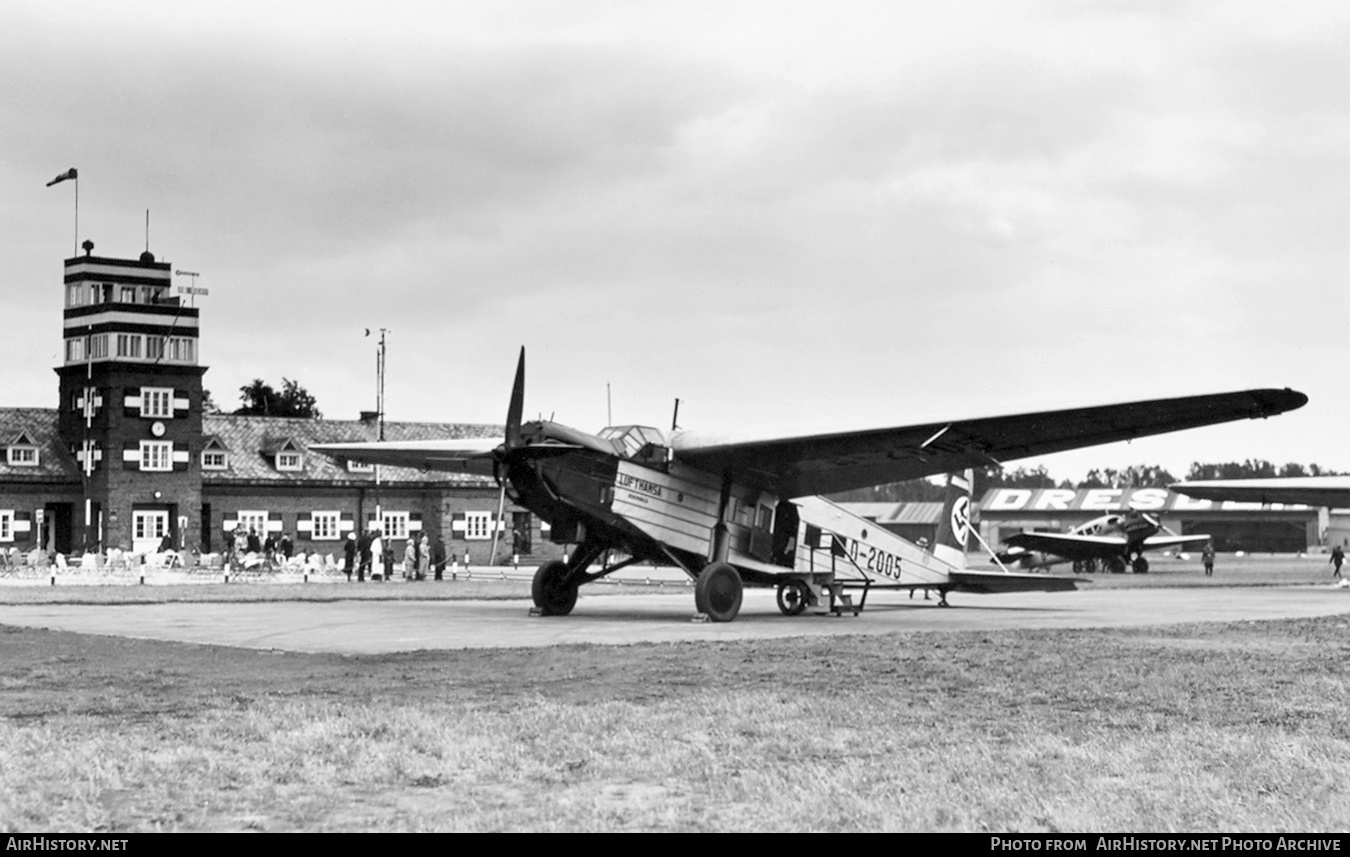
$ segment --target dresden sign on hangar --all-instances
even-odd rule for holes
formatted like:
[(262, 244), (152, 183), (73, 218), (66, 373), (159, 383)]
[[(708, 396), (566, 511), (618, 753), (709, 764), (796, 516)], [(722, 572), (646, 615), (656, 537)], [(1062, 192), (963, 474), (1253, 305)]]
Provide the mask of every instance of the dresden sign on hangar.
[(1162, 488), (1027, 489), (1022, 488), (993, 488), (986, 492), (980, 506), (982, 512), (1039, 511), (1071, 511), (1100, 512), (1132, 509), (1143, 511), (1180, 512), (1223, 511), (1252, 511), (1267, 508), (1271, 510), (1299, 510), (1310, 508), (1299, 504), (1271, 504), (1267, 506), (1254, 502), (1201, 500), (1174, 493)]

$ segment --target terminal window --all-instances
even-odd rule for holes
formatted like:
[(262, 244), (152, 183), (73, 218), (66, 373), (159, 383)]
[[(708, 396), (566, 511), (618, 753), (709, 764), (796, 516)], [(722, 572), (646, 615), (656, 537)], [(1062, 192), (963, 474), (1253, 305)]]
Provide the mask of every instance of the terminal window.
[(161, 441), (141, 441), (140, 446), (141, 460), (140, 467), (141, 471), (172, 471), (172, 443)]

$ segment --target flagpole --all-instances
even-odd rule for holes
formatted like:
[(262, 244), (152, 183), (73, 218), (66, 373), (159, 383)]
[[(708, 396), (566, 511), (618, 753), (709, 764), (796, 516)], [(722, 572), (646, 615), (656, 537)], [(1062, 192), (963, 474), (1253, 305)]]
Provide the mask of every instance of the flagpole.
[(78, 170), (73, 167), (59, 174), (45, 185), (50, 187), (68, 179), (75, 181), (75, 221), (74, 244), (72, 257), (77, 257), (79, 252), (78, 217), (78, 213), (79, 209), (78, 204), (79, 197), (78, 190)]

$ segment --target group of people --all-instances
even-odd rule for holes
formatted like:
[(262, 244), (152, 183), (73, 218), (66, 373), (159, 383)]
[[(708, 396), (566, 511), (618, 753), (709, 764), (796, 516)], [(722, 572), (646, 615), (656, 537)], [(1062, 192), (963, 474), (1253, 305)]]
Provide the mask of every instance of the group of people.
[[(381, 529), (373, 528), (359, 536), (349, 532), (343, 544), (343, 570), (350, 581), (355, 573), (357, 581), (391, 579), (396, 566), (395, 547), (392, 539), (386, 539)], [(227, 562), (247, 565), (290, 566), (295, 551), (294, 542), (288, 532), (260, 537), (255, 529), (239, 526), (227, 534), (226, 542)], [(403, 553), (403, 578), (410, 580), (425, 580), (431, 574), (435, 580), (442, 580), (447, 560), (446, 548), (442, 538), (430, 539), (425, 533), (407, 538)]]
[[(368, 574), (371, 580), (391, 580), (396, 564), (393, 540), (386, 540), (380, 529), (371, 529), (358, 538), (355, 533), (348, 533), (343, 549), (345, 574), (350, 581), (354, 573), (358, 582), (364, 582)], [(443, 538), (437, 537), (434, 542), (424, 533), (419, 536), (409, 536), (404, 547), (402, 575), (405, 580), (426, 580), (429, 574), (433, 574), (435, 580), (442, 580), (447, 560), (447, 553)]]
[(289, 564), (294, 555), (294, 542), (288, 532), (282, 532), (278, 538), (269, 532), (264, 538), (260, 538), (254, 527), (246, 529), (241, 525), (226, 534), (225, 543), (226, 563), (251, 564), (263, 564), (269, 567)]

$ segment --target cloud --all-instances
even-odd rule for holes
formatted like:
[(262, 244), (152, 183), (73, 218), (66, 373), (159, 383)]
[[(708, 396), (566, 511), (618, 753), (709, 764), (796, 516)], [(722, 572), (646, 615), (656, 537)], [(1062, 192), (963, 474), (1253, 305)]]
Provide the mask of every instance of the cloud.
[[(47, 190), (41, 184), (71, 164), (81, 168), (81, 233), (113, 256), (140, 252), (149, 207), (151, 249), (177, 266), (201, 272), (207, 386), (229, 391), (253, 378), (298, 377), (333, 417), (368, 407), (373, 363), (364, 327), (391, 328), (391, 397), (409, 418), (497, 420), (517, 346), (531, 345), (532, 389), (559, 411), (573, 406), (594, 425), (605, 380), (623, 391), (625, 413), (664, 415), (679, 394), (692, 423), (779, 426), (806, 418), (878, 424), (920, 411), (953, 414), (1249, 386), (1249, 379), (1335, 384), (1300, 332), (1345, 314), (1346, 155), (1345, 14), (1338, 6), (1296, 3), (1276, 16), (1246, 3), (1013, 4), (901, 7), (890, 4), (576, 4), (239, 4), (226, 16), (211, 7), (37, 4), (21, 8), (0, 43), (0, 75), (15, 83), (0, 109), (8, 156), (0, 166), (0, 215), (16, 288), (9, 309), (38, 320), (0, 359), (55, 350), (59, 257), (73, 252), (69, 183)], [(39, 402), (55, 394), (49, 378), (20, 373), (6, 385)]]

